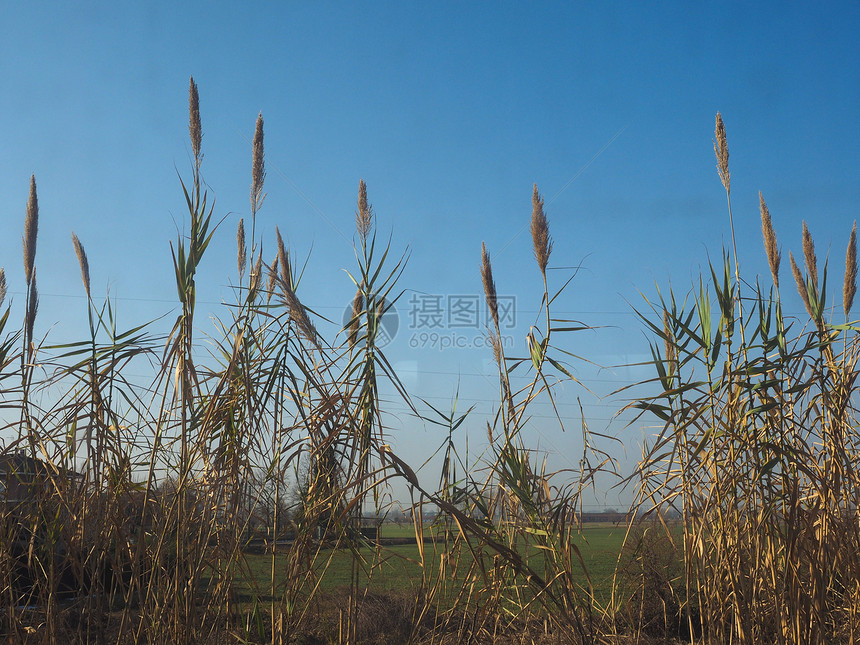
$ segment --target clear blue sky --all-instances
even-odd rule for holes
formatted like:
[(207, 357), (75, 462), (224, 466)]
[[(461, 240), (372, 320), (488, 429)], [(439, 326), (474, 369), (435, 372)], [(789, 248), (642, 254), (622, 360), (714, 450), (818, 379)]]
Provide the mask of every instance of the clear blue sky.
[[(216, 196), (216, 215), (227, 216), (199, 272), (201, 311), (218, 311), (235, 278), (235, 226), (249, 212), (250, 142), (258, 111), (266, 123), (267, 199), (257, 223), (270, 259), (276, 224), (298, 258), (310, 257), (299, 295), (311, 307), (335, 318), (353, 295), (345, 270), (353, 267), (352, 234), (358, 181), (365, 178), (379, 226), (397, 251), (409, 249), (399, 334), (386, 350), (414, 394), (446, 408), (460, 380), (461, 406), (478, 402), (467, 430), (476, 451), (495, 390), (488, 349), (422, 350), (410, 349), (410, 294), (480, 295), (479, 259), (482, 240), (492, 253), (498, 290), (517, 297), (518, 327), (511, 331), (520, 350), (539, 303), (540, 274), (532, 258), (528, 224), (532, 183), (543, 192), (555, 244), (551, 267), (583, 266), (556, 310), (605, 329), (571, 337), (564, 346), (606, 366), (645, 358), (649, 346), (630, 307), (670, 282), (682, 294), (729, 239), (728, 216), (712, 150), (714, 114), (721, 110), (727, 126), (740, 261), (745, 275), (767, 274), (761, 247), (758, 190), (769, 204), (784, 255), (799, 248), (802, 219), (809, 223), (821, 257), (830, 252), (832, 274), (842, 274), (845, 244), (860, 203), (860, 38), (860, 10), (854, 3), (712, 3), (542, 3), (376, 3), (360, 8), (344, 3), (113, 2), (3, 2), (0, 28), (0, 202), (5, 234), (0, 237), (0, 264), (6, 268), (14, 315), (21, 314), (24, 286), (20, 245), (30, 173), (37, 177), (41, 214), (37, 260), (41, 305), (36, 331), (57, 342), (80, 339), (87, 315), (70, 233), (75, 230), (88, 252), (95, 294), (112, 293), (126, 327), (176, 310), (169, 242), (183, 225), (184, 205), (177, 175), (190, 176), (186, 91), (190, 74), (200, 85), (205, 178)], [(631, 458), (637, 455), (644, 429), (609, 420), (624, 401), (605, 394), (648, 373), (634, 369), (596, 370), (580, 364), (577, 372), (598, 396), (568, 386), (562, 394), (569, 414), (580, 394), (592, 428), (621, 437)], [(393, 445), (413, 464), (442, 438), (439, 432), (408, 417), (402, 404), (394, 403)], [(577, 463), (579, 433), (561, 434), (539, 415), (532, 424), (535, 445), (552, 450), (559, 468)]]

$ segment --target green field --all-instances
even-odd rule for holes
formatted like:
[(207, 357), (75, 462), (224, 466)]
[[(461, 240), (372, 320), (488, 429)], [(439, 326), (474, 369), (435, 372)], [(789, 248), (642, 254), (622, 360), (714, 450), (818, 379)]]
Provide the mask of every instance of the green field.
[[(347, 548), (322, 548), (315, 560), (316, 579), (309, 579), (308, 584), (319, 584), (320, 591), (329, 591), (349, 585), (352, 575), (358, 575), (359, 585), (375, 591), (404, 590), (415, 588), (422, 583), (423, 574), (418, 543), (412, 543), (360, 548), (355, 551)], [(591, 578), (596, 597), (607, 600), (611, 587), (612, 579), (623, 545), (626, 528), (621, 526), (594, 524), (584, 526), (574, 539)], [(241, 594), (248, 599), (271, 600), (272, 555), (247, 554), (245, 575), (240, 577)], [(440, 538), (436, 543), (430, 539), (432, 534), (428, 529), (425, 533), (424, 552), (428, 578), (434, 581), (438, 573), (439, 563), (445, 548)], [(380, 535), (383, 540), (395, 538), (415, 540), (414, 529), (409, 525), (392, 525), (383, 526)], [(287, 555), (278, 552), (275, 556), (275, 592), (284, 585), (287, 566)], [(543, 553), (536, 548), (521, 550), (527, 556), (529, 566), (540, 574), (544, 571)], [(468, 549), (463, 549), (464, 556), (460, 563), (461, 571), (472, 562)], [(584, 573), (579, 584), (588, 586)], [(484, 557), (491, 560), (492, 554)]]

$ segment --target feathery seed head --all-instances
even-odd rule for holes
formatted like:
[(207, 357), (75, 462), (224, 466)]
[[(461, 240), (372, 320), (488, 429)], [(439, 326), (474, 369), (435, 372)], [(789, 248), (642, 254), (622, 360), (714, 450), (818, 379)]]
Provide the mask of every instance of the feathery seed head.
[(817, 289), (818, 287), (818, 279), (817, 260), (813, 241), (808, 229), (805, 220), (803, 223), (802, 246), (807, 271), (813, 285)]
[(549, 257), (552, 250), (553, 244), (552, 239), (549, 234), (547, 218), (544, 211), (544, 200), (540, 195), (535, 183), (532, 195), (533, 210), (531, 220), (531, 230), (535, 256), (539, 265), (541, 272), (545, 275)]
[(0, 306), (5, 299), (7, 288), (5, 272), (5, 268), (0, 268)]
[(373, 226), (373, 212), (372, 205), (368, 204), (366, 184), (362, 178), (359, 185), (358, 210), (356, 214), (356, 225), (358, 232), (362, 239), (366, 239)]
[(38, 294), (36, 280), (36, 273), (34, 268), (29, 285), (29, 298), (27, 306), (27, 310), (25, 316), (25, 341), (28, 348), (32, 351), (33, 332), (35, 319), (38, 309)]
[(714, 149), (717, 160), (717, 166), (721, 180), (727, 193), (730, 191), (729, 155), (725, 127), (720, 112), (717, 112), (716, 119)]
[(202, 135), (202, 130), (199, 106), (199, 98), (197, 84), (193, 81), (193, 75), (190, 79), (189, 92), (189, 132), (195, 161), (195, 165), (199, 168), (202, 157), (201, 151)]
[(777, 241), (771, 218), (768, 209), (761, 193), (759, 191), (763, 239), (766, 252), (775, 287), (779, 288), (779, 271), (781, 260), (781, 255), (777, 245)]
[(494, 331), (488, 329), (488, 337), (492, 348), (494, 360), (499, 367), (501, 367), (502, 356), (501, 345), (501, 341), (499, 335)]
[(363, 283), (358, 288), (352, 303), (351, 319), (349, 329), (348, 341), (350, 349), (354, 347), (358, 339), (358, 334), (360, 326), (360, 316), (364, 309), (364, 304)]
[(283, 287), (293, 291), (294, 287), (292, 280), (289, 253), (286, 249), (278, 228), (276, 226), (276, 231), (278, 251), (278, 259), (280, 267), (280, 278), (283, 284)]
[(843, 289), (843, 306), (846, 317), (847, 318), (851, 309), (856, 292), (856, 282), (858, 270), (857, 263), (856, 222), (855, 220), (850, 236), (846, 256), (846, 268)]
[(668, 310), (664, 308), (663, 313), (664, 340), (665, 348), (665, 357), (669, 367), (669, 373), (673, 373), (675, 362), (675, 348)]
[(29, 197), (26, 210), (25, 229), (25, 233), (23, 239), (23, 252), (26, 283), (30, 285), (34, 275), (34, 268), (38, 230), (38, 223), (39, 211), (35, 177), (31, 174)]
[(790, 265), (793, 273), (799, 294), (809, 315), (812, 317), (813, 313), (809, 298), (809, 296), (805, 281), (798, 266), (797, 265), (792, 253), (789, 252)]
[(258, 289), (261, 283), (262, 275), (262, 251), (260, 251), (254, 264), (249, 281), (249, 292), (248, 297), (249, 301), (254, 300), (257, 294)]
[(258, 289), (263, 278), (263, 253), (262, 248), (258, 254), (257, 252), (257, 260), (254, 264), (254, 277), (255, 279), (254, 290)]
[(80, 267), (82, 279), (88, 298), (91, 298), (90, 283), (90, 275), (87, 256), (85, 252), (84, 248), (76, 234), (72, 233), (72, 239), (75, 251)]
[(256, 123), (253, 144), (252, 171), (252, 183), (251, 196), (252, 212), (256, 212), (261, 207), (264, 196), (262, 191), (265, 178), (263, 120), (262, 113), (259, 113)]
[(292, 280), (289, 256), (277, 226), (276, 231), (278, 250), (278, 260), (280, 267), (280, 277), (281, 289), (284, 302), (288, 309), (292, 320), (296, 323), (300, 330), (315, 346), (319, 348), (316, 329), (309, 317), (305, 308), (296, 295)]
[(299, 329), (305, 336), (310, 341), (319, 349), (318, 335), (314, 325), (311, 321), (303, 304), (301, 303), (296, 294), (291, 288), (282, 285), (283, 299), (289, 311), (290, 317), (297, 325)]
[(497, 329), (499, 325), (499, 320), (497, 296), (496, 287), (493, 278), (490, 258), (484, 243), (482, 241), (482, 255), (481, 276), (487, 304), (495, 325)]
[(239, 277), (241, 281), (245, 271), (247, 262), (246, 253), (246, 243), (245, 234), (244, 219), (240, 217), (237, 230), (237, 245), (238, 249), (237, 254), (237, 262)]
[(272, 263), (269, 267), (269, 271), (267, 289), (267, 304), (269, 303), (274, 292), (274, 288), (278, 277), (278, 270), (279, 260), (276, 256)]

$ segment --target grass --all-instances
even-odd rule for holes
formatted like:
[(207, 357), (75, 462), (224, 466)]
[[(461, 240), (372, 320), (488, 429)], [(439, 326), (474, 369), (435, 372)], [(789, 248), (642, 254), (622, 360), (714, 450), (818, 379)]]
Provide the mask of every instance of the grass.
[[(804, 224), (801, 267), (789, 252), (793, 278), (808, 314), (803, 320), (784, 317), (780, 287), (780, 252), (769, 210), (760, 198), (763, 235), (773, 286), (742, 276), (739, 259), (727, 251), (686, 296), (660, 292), (640, 318), (652, 336), (653, 378), (640, 385), (632, 406), (664, 423), (630, 480), (638, 486), (635, 511), (650, 518), (627, 527), (581, 526), (578, 520), (596, 479), (618, 474), (610, 438), (592, 433), (585, 419), (555, 418), (561, 428), (575, 430), (585, 444), (576, 471), (551, 472), (524, 438), (535, 402), (569, 402), (579, 387), (566, 339), (588, 325), (556, 317), (553, 306), (575, 276), (552, 270), (555, 249), (543, 198), (533, 185), (531, 222), (533, 298), (541, 313), (519, 350), (503, 346), (491, 252), (481, 244), (480, 277), (492, 323), (486, 333), (497, 369), (497, 405), (484, 420), (490, 446), (467, 462), (459, 452), (461, 427), (473, 410), (437, 409), (406, 390), (376, 341), (381, 318), (402, 293), (398, 285), (406, 261), (378, 238), (366, 184), (358, 185), (354, 263), (347, 274), (355, 290), (351, 320), (335, 335), (318, 331), (319, 318), (303, 304), (302, 274), (278, 230), (267, 242), (257, 233), (256, 220), (265, 200), (263, 115), (255, 121), (249, 215), (238, 222), (234, 302), (220, 312), (208, 359), (201, 359), (196, 312), (198, 270), (221, 221), (206, 187), (199, 94), (193, 78), (189, 85), (189, 132), (194, 159), (177, 190), (187, 209), (186, 223), (169, 246), (179, 312), (166, 335), (147, 322), (118, 330), (112, 301), (92, 295), (85, 244), (73, 234), (86, 300), (87, 338), (51, 345), (36, 333), (39, 208), (35, 176), (31, 180), (24, 224), (25, 308), (17, 326), (9, 304), (0, 315), (0, 387), (10, 439), (4, 447), (6, 498), (0, 506), (0, 630), (9, 643), (410, 642), (608, 643), (686, 638), (698, 643), (852, 643), (860, 639), (860, 454), (856, 394), (859, 325), (849, 319), (856, 288), (856, 229), (848, 240), (841, 316), (827, 307), (827, 261), (819, 268), (811, 234)], [(384, 380), (416, 416), (444, 431), (438, 485), (426, 487), (388, 442), (380, 386)], [(384, 516), (392, 480), (405, 484), (413, 499), (414, 526), (383, 527), (383, 536), (406, 541), (370, 549), (357, 528), (366, 513)], [(714, 145), (734, 240), (727, 136), (718, 114)], [(428, 540), (410, 541), (431, 511), (436, 518)], [(278, 545), (276, 553), (251, 553), (248, 540)], [(154, 366), (150, 382), (139, 386), (142, 364)], [(7, 289), (0, 269), (0, 308)]]
[[(422, 579), (422, 553), (414, 542), (414, 529), (410, 526), (385, 525), (381, 534), (387, 538), (413, 539), (413, 543), (380, 547), (378, 553), (375, 547), (358, 548), (358, 557), (367, 564), (369, 572), (363, 572), (359, 579), (360, 586), (378, 591), (397, 590), (414, 590)], [(605, 600), (611, 593), (612, 578), (623, 549), (626, 528), (595, 525), (585, 525), (575, 541), (585, 560), (590, 574), (596, 582), (596, 594)], [(348, 587), (352, 579), (351, 566), (357, 554), (349, 549), (325, 549), (317, 559), (320, 591), (330, 591), (339, 587)], [(252, 591), (264, 589), (269, 581), (272, 560), (269, 555), (247, 554), (248, 576), (245, 587), (247, 598), (253, 598)], [(276, 556), (276, 587), (284, 587), (287, 555)], [(437, 562), (442, 552), (441, 545), (430, 544), (425, 547), (424, 561), (430, 564)], [(530, 561), (538, 560), (539, 566), (543, 554), (533, 548), (529, 554)]]
[[(784, 316), (780, 279), (781, 256), (771, 215), (760, 193), (761, 222), (772, 287), (741, 278), (738, 256), (724, 252), (722, 265), (710, 266), (710, 280), (703, 278), (684, 301), (671, 291), (654, 303), (654, 313), (662, 318), (662, 324), (642, 316), (660, 342), (652, 346), (659, 393), (636, 404), (659, 417), (665, 425), (640, 465), (641, 503), (652, 507), (673, 506), (683, 515), (684, 585), (690, 598), (688, 624), (709, 642), (760, 643), (853, 642), (860, 633), (858, 617), (858, 491), (860, 487), (856, 395), (859, 326), (850, 319), (856, 287), (856, 227), (848, 235), (841, 313), (828, 306), (828, 261), (820, 267), (811, 235), (804, 221), (801, 239), (805, 272), (789, 252), (792, 276), (809, 318), (792, 320)], [(718, 113), (715, 148), (734, 238), (727, 141), (723, 121)], [(712, 312), (711, 288), (715, 294), (717, 309)]]

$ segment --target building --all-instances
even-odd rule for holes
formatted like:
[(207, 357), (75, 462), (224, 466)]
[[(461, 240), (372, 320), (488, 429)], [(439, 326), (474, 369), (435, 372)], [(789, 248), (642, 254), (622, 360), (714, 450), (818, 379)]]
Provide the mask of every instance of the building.
[(62, 480), (75, 480), (81, 477), (78, 473), (57, 468), (46, 462), (29, 456), (23, 451), (12, 453), (6, 453), (0, 454), (0, 507), (6, 509), (27, 506), (39, 500), (53, 495), (56, 491), (56, 487)]

